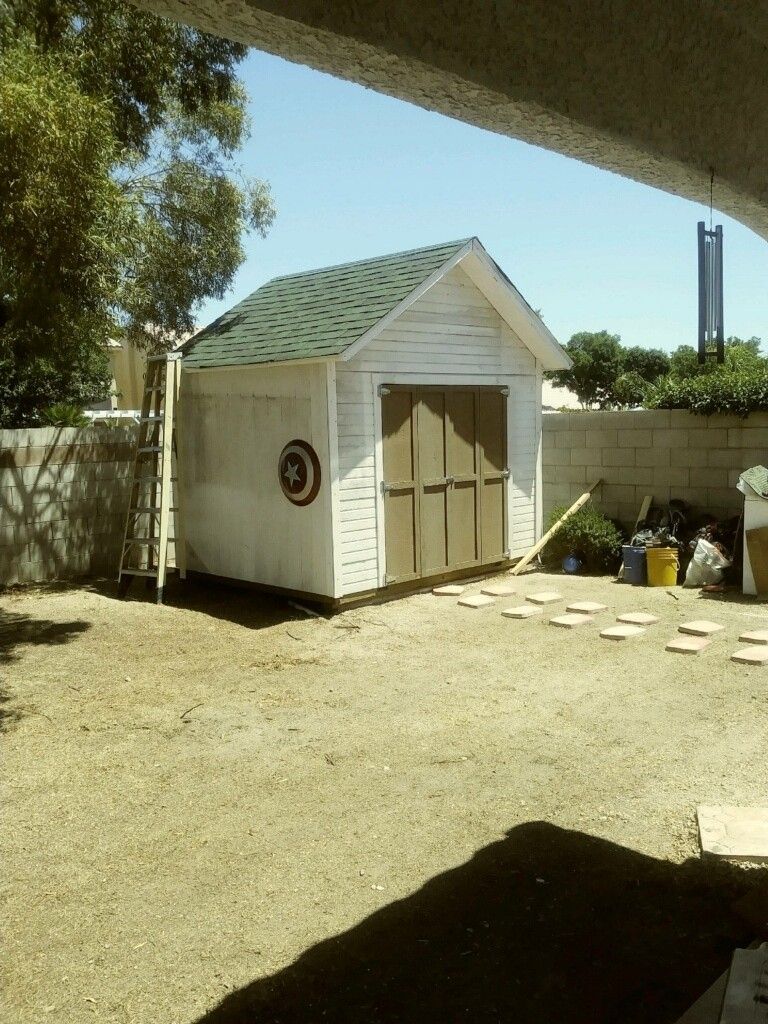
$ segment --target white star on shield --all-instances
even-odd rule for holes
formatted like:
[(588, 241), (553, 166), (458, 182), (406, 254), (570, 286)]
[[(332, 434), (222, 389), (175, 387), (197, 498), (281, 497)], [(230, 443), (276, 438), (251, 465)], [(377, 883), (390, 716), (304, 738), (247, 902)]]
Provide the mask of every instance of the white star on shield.
[(299, 482), (299, 474), (298, 465), (290, 462), (286, 462), (286, 468), (283, 475), (288, 481), (290, 487)]

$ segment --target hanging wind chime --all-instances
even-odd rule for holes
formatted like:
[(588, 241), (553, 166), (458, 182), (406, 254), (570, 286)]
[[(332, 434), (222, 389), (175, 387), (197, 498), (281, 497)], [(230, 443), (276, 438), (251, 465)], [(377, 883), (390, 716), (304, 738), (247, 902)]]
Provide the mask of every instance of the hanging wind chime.
[(698, 363), (703, 364), (714, 357), (717, 363), (724, 363), (723, 288), (723, 234), (722, 225), (712, 226), (713, 193), (714, 171), (712, 171), (710, 182), (710, 225), (708, 230), (703, 220), (698, 223), (698, 300), (699, 306), (698, 329)]

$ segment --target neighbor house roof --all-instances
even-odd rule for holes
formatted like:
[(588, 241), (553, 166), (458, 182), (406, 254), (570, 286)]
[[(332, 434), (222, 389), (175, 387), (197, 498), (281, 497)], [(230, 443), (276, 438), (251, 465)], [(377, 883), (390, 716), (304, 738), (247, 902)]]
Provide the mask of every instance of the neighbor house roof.
[[(453, 266), (470, 256), (482, 256), (497, 285), (501, 279), (530, 317), (526, 316), (545, 351), (544, 365), (548, 370), (571, 365), (563, 350), (476, 239), (470, 238), (360, 261), (272, 279), (191, 338), (182, 348), (186, 368), (205, 368), (285, 362), (303, 359), (348, 358)], [(504, 318), (504, 312), (486, 290), (486, 295)], [(481, 291), (485, 288), (472, 274)]]

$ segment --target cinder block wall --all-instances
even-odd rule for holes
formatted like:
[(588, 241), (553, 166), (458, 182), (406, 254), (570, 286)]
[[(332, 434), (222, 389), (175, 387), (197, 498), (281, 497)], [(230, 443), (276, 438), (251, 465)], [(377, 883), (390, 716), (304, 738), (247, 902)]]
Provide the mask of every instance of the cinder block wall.
[(97, 425), (80, 428), (43, 428), (0, 431), (0, 586), (60, 579), (81, 575), (114, 575), (117, 570), (137, 427), (136, 423), (116, 426)]
[(544, 414), (543, 418), (543, 492), (545, 519), (554, 504), (571, 504), (588, 485), (602, 477), (603, 484), (596, 493), (596, 503), (607, 514), (629, 527), (633, 526), (644, 495), (651, 494), (658, 505), (677, 497), (688, 502), (695, 510), (721, 516), (738, 514), (743, 500), (735, 485), (741, 472), (752, 465), (768, 463), (768, 413), (754, 413), (745, 419), (732, 416), (701, 417), (685, 411), (648, 410), (635, 412), (585, 412)]

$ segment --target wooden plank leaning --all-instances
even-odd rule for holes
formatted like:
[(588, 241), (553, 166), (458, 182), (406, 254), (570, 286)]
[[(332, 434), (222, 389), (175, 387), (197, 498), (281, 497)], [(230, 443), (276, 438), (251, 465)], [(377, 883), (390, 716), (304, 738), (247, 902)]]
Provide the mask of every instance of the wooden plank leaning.
[(563, 515), (523, 557), (510, 571), (510, 575), (517, 575), (529, 564), (559, 530), (569, 517), (581, 508), (590, 498), (592, 493), (603, 480), (597, 480), (583, 493)]

